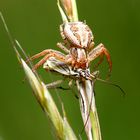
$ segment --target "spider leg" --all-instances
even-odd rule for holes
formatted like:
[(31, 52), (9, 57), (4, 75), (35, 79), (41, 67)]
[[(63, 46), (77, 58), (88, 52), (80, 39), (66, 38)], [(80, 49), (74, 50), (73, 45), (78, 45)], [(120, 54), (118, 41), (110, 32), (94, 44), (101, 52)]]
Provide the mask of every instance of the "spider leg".
[(93, 50), (95, 43), (92, 41), (89, 46), (88, 51), (89, 53), (92, 49)]
[(28, 62), (36, 59), (45, 55), (52, 53), (56, 53), (63, 54), (60, 52), (55, 50), (49, 49), (45, 49), (47, 50), (43, 50), (43, 51), (32, 56), (25, 61)]
[[(100, 59), (98, 63), (94, 65), (94, 69), (98, 69), (96, 68), (101, 64), (104, 59), (104, 55), (102, 53), (100, 56)], [(93, 50), (95, 43), (93, 42), (91, 42), (88, 50), (89, 50), (89, 53), (92, 49)]]
[(98, 60), (97, 64), (94, 65), (94, 70), (97, 69), (98, 66), (102, 63), (104, 59), (104, 55), (102, 53), (100, 56), (99, 62)]
[(60, 27), (60, 33), (63, 40), (67, 39), (66, 38), (63, 31), (63, 24), (61, 24)]
[[(101, 43), (92, 50), (91, 51), (89, 54), (89, 59), (88, 57), (89, 62), (94, 60), (95, 59), (100, 56), (105, 55), (108, 63), (109, 65), (109, 75), (111, 73), (112, 67), (112, 63), (109, 52), (108, 51), (102, 43)], [(103, 61), (102, 60), (98, 62), (100, 63), (99, 64)]]
[(57, 43), (57, 47), (58, 47), (64, 51), (64, 52), (69, 53), (69, 50), (62, 44), (64, 43)]
[(48, 54), (41, 59), (38, 63), (33, 66), (32, 70), (34, 71), (44, 64), (50, 57), (54, 57), (59, 60), (63, 62), (65, 62), (65, 56), (61, 54), (60, 54), (57, 52), (53, 52), (49, 54)]

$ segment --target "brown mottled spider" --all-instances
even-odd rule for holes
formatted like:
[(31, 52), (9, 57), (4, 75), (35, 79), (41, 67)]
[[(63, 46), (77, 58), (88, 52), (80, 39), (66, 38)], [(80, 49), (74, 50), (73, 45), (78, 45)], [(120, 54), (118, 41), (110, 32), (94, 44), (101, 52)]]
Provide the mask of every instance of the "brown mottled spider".
[[(66, 64), (71, 66), (74, 70), (79, 69), (86, 71), (89, 67), (90, 62), (97, 58), (97, 57), (101, 56), (101, 58), (103, 57), (105, 55), (107, 59), (109, 66), (109, 71), (111, 72), (112, 67), (112, 63), (110, 57), (110, 55), (108, 51), (101, 42), (98, 46), (97, 45), (94, 49), (93, 35), (91, 29), (85, 23), (81, 22), (68, 22), (61, 25), (60, 26), (60, 30), (62, 38), (64, 41), (64, 43), (57, 43), (57, 46), (67, 53), (67, 55), (64, 54), (58, 51), (50, 49), (43, 50), (43, 51), (31, 57), (27, 61), (36, 59), (42, 56), (45, 56), (36, 64), (35, 64), (32, 70), (34, 71), (45, 63), (49, 58), (53, 57), (58, 60), (61, 61)], [(100, 60), (98, 64), (100, 64), (102, 61), (103, 60), (101, 59)], [(86, 78), (87, 79), (89, 79), (88, 75)], [(66, 44), (67, 48), (65, 46)]]

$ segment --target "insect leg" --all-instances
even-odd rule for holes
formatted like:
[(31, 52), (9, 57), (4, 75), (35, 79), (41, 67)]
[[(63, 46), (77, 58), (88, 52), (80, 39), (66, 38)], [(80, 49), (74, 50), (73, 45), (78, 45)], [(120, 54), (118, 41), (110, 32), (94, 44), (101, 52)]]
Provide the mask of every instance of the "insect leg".
[(61, 86), (58, 86), (63, 82), (65, 81), (63, 80), (58, 80), (56, 81), (55, 81), (46, 85), (46, 88), (49, 89), (55, 89), (53, 88), (65, 90), (70, 90), (70, 88), (65, 88)]

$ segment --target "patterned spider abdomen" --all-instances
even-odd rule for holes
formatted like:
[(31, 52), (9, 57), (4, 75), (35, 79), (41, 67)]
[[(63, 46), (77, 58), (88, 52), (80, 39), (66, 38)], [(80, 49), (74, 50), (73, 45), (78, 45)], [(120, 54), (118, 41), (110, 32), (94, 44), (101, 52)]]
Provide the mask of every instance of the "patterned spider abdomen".
[(63, 26), (63, 34), (66, 40), (70, 43), (70, 47), (86, 48), (86, 49), (91, 45), (89, 44), (93, 41), (93, 37), (91, 29), (86, 24), (82, 22), (67, 22), (69, 23), (65, 23)]

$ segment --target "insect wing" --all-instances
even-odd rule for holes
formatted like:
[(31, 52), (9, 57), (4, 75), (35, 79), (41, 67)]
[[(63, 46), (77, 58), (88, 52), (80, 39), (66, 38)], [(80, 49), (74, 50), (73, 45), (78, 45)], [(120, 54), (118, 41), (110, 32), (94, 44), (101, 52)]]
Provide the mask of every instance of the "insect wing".
[(54, 71), (63, 74), (61, 75), (70, 76), (78, 76), (79, 74), (79, 73), (72, 70), (71, 66), (70, 66), (63, 62), (58, 60), (53, 57), (50, 58), (44, 63), (43, 68), (45, 69)]

